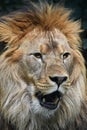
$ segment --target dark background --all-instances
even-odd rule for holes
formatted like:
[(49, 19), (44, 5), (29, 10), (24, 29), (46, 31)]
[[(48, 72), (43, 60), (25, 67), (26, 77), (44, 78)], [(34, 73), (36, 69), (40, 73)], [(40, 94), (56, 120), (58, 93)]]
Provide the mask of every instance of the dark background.
[[(82, 27), (84, 30), (84, 31), (81, 35), (82, 38), (83, 48), (87, 49), (87, 0), (49, 0), (47, 1), (50, 2), (52, 1), (54, 4), (61, 3), (64, 5), (65, 5), (65, 7), (72, 9), (74, 11), (72, 15), (72, 16), (75, 20), (80, 19), (81, 23), (82, 23)], [(23, 6), (28, 4), (29, 0), (0, 0), (0, 16), (7, 14), (10, 12), (17, 10), (21, 8), (23, 8)], [(36, 2), (39, 0), (31, 0)]]

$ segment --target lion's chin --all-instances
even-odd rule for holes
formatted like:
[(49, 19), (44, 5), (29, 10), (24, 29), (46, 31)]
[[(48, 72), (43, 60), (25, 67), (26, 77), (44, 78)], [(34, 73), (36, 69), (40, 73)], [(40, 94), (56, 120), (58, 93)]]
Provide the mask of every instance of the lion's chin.
[(59, 91), (56, 91), (49, 94), (44, 94), (46, 95), (42, 94), (40, 91), (36, 93), (36, 97), (37, 97), (41, 106), (46, 108), (47, 109), (53, 110), (56, 109), (61, 99), (62, 95)]

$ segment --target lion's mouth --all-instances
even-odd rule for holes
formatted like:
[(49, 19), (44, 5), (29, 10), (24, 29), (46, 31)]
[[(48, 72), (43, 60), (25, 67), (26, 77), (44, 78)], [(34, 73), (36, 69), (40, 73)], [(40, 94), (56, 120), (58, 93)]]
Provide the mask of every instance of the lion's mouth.
[(62, 94), (58, 91), (56, 91), (52, 93), (44, 95), (44, 93), (43, 95), (40, 91), (36, 93), (36, 97), (37, 97), (40, 103), (40, 105), (46, 108), (51, 110), (56, 109), (62, 96)]

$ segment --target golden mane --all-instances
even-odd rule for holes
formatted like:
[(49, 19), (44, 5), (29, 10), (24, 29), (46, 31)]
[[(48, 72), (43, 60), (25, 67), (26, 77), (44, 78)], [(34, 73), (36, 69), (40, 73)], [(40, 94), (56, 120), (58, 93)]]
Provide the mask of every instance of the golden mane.
[(22, 37), (24, 37), (24, 36), (35, 28), (37, 28), (43, 31), (50, 31), (54, 28), (56, 28), (62, 32), (67, 38), (71, 47), (75, 49), (76, 48), (80, 46), (80, 39), (79, 34), (81, 31), (80, 26), (81, 26), (79, 21), (76, 21), (70, 20), (71, 11), (64, 8), (65, 7), (59, 6), (55, 6), (49, 5), (49, 4), (44, 2), (43, 4), (42, 2), (38, 4), (30, 4), (29, 8), (25, 8), (27, 9), (21, 11), (15, 12), (7, 16), (2, 17), (0, 20), (0, 41), (4, 41), (14, 46), (17, 45), (17, 44)]

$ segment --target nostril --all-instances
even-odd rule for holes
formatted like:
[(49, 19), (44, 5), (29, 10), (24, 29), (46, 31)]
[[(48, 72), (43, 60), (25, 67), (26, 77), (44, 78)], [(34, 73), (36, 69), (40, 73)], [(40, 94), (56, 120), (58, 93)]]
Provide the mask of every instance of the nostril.
[(67, 79), (66, 75), (64, 78), (63, 76), (63, 81), (66, 81)]
[(57, 85), (58, 83), (58, 86), (63, 83), (63, 82), (67, 80), (67, 76), (60, 76), (62, 77), (58, 76), (49, 76), (50, 80), (56, 83)]
[(57, 83), (58, 81), (58, 80), (57, 76), (52, 77), (50, 76), (49, 75), (50, 80)]

